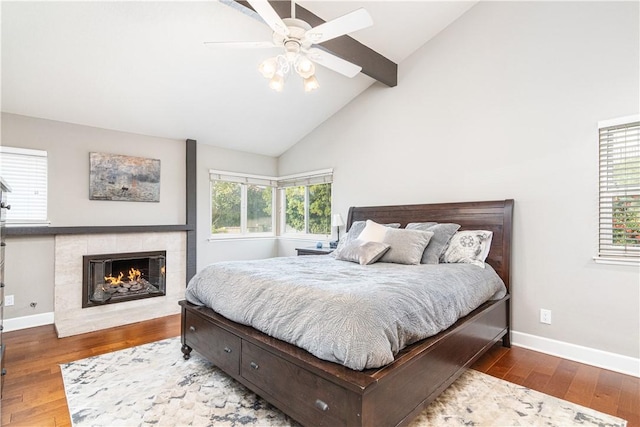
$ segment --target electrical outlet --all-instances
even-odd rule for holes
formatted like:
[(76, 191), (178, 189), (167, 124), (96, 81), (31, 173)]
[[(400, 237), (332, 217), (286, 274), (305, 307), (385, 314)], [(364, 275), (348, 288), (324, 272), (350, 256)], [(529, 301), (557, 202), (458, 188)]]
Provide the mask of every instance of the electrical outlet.
[(551, 310), (545, 309), (540, 309), (540, 323), (547, 324), (551, 324)]
[(13, 306), (15, 302), (14, 301), (14, 295), (6, 295), (5, 298), (5, 306)]

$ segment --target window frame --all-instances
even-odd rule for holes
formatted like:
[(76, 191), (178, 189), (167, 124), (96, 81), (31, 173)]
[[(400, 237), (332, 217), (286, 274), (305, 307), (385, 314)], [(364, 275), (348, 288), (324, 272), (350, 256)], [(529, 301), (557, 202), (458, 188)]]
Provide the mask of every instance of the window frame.
[[(331, 236), (331, 227), (328, 234), (292, 233), (285, 233), (286, 227), (286, 215), (284, 191), (286, 187), (297, 186), (306, 186), (305, 193), (305, 230), (308, 230), (309, 202), (309, 186), (324, 183), (333, 184), (333, 169), (325, 169), (309, 172), (279, 177), (250, 174), (209, 169), (209, 229), (210, 235), (209, 240), (227, 240), (240, 239), (269, 238), (314, 239), (323, 239)], [(236, 182), (242, 184), (241, 207), (241, 233), (227, 234), (211, 234), (212, 194), (214, 181)], [(272, 186), (272, 232), (257, 233), (253, 232), (246, 232), (247, 212), (247, 198), (246, 193), (247, 185), (259, 185)]]
[(327, 182), (323, 183), (314, 183), (298, 185), (294, 187), (305, 187), (304, 200), (304, 204), (305, 210), (304, 214), (305, 228), (305, 232), (287, 232), (286, 229), (286, 187), (279, 187), (279, 205), (281, 213), (279, 216), (280, 222), (280, 237), (296, 239), (328, 239), (332, 234), (332, 228), (330, 224), (329, 228), (329, 232), (326, 234), (309, 233), (309, 214), (310, 192), (309, 187), (312, 186), (322, 184), (329, 184), (333, 187), (332, 182)]
[[(236, 239), (257, 238), (272, 238), (276, 236), (276, 226), (277, 222), (275, 204), (276, 206), (276, 192), (277, 188), (275, 186), (263, 183), (251, 182), (238, 182), (237, 178), (249, 178), (248, 176), (242, 177), (238, 174), (235, 179), (224, 179), (220, 178), (216, 179), (211, 177), (213, 171), (210, 171), (209, 190), (209, 239), (214, 240)], [(223, 233), (215, 234), (211, 232), (211, 215), (213, 207), (212, 202), (213, 184), (218, 181), (223, 182), (233, 182), (239, 184), (241, 189), (240, 210), (240, 233)], [(255, 185), (267, 187), (271, 187), (272, 202), (271, 223), (271, 232), (252, 232), (248, 231), (248, 185)], [(232, 177), (231, 173), (225, 172), (224, 176)]]
[[(630, 175), (630, 184), (625, 184), (614, 189), (612, 171), (614, 169), (616, 160), (626, 160), (640, 154), (640, 115), (634, 115), (598, 122), (598, 180), (599, 184), (598, 197), (598, 248), (597, 255), (593, 257), (594, 262), (604, 264), (629, 265), (640, 266), (640, 246), (628, 245), (615, 245), (614, 240), (614, 197), (625, 196), (640, 197), (640, 184), (634, 185), (636, 179), (640, 180), (640, 171), (632, 171)], [(612, 137), (612, 133), (625, 132), (632, 131), (632, 136), (627, 140), (625, 134), (623, 142), (616, 142), (623, 147), (623, 154), (612, 155), (612, 139), (621, 137), (617, 135)], [(626, 156), (628, 147), (634, 155)]]

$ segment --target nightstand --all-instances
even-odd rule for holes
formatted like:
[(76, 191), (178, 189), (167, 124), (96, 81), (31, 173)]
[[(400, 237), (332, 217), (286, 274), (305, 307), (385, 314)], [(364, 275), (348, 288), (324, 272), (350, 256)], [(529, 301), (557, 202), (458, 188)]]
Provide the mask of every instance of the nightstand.
[(296, 247), (297, 254), (298, 256), (307, 255), (324, 255), (329, 254), (335, 250), (336, 249), (326, 247), (318, 248), (314, 246), (309, 246), (311, 247), (297, 248)]

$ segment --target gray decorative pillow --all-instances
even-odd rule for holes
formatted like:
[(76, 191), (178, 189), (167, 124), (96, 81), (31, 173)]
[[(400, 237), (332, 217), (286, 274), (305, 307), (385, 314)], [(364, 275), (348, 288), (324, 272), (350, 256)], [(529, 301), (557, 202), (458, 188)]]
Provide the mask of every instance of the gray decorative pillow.
[(389, 249), (380, 260), (382, 262), (415, 265), (420, 264), (423, 253), (433, 235), (433, 232), (427, 231), (400, 229), (394, 229), (390, 228), (386, 232), (383, 243), (391, 245)]
[[(345, 245), (358, 238), (360, 234), (364, 229), (366, 225), (366, 221), (354, 221), (351, 226), (349, 230), (340, 240), (336, 249), (333, 253), (334, 254)], [(385, 224), (385, 226), (395, 228), (399, 228), (401, 224), (397, 223), (391, 223), (389, 224)]]
[(334, 251), (336, 260), (341, 260), (359, 263), (361, 265), (367, 265), (372, 264), (379, 260), (389, 248), (388, 244), (378, 242), (366, 241), (355, 239), (339, 248)]
[(446, 263), (466, 263), (476, 265), (482, 268), (486, 268), (484, 262), (489, 252), (493, 233), (491, 231), (477, 230), (464, 230), (458, 232), (452, 237), (448, 247), (443, 256), (442, 261)]
[(427, 223), (410, 223), (404, 228), (409, 229), (420, 230), (433, 232), (433, 236), (429, 244), (422, 255), (421, 264), (438, 264), (441, 257), (445, 251), (447, 245), (452, 237), (460, 227), (460, 225), (451, 223), (441, 223), (443, 224), (425, 222)]

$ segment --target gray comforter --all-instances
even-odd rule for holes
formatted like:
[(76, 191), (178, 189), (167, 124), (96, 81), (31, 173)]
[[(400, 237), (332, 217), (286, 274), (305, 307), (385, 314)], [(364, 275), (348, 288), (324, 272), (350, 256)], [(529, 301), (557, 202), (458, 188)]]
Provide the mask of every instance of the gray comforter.
[(320, 359), (336, 362), (356, 370), (379, 367), (392, 362), (396, 353), (407, 345), (442, 331), (489, 299), (500, 299), (507, 293), (503, 282), (489, 265), (484, 269), (468, 264), (407, 265), (381, 263), (364, 266), (349, 262), (336, 260), (330, 256), (299, 256), (250, 261), (216, 263), (206, 267), (191, 280), (186, 291), (186, 299), (191, 303), (207, 306), (229, 319), (255, 328), (267, 334), (305, 349)]

